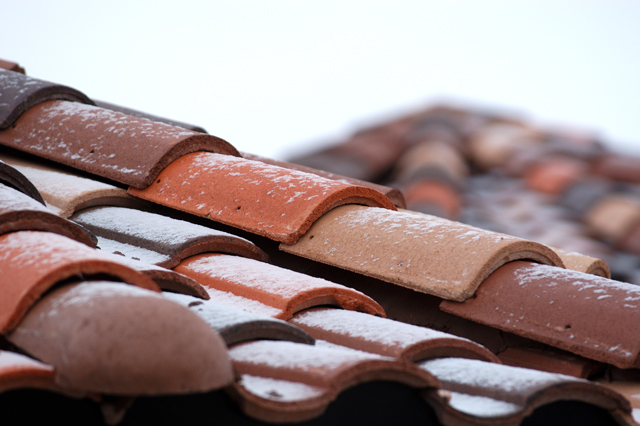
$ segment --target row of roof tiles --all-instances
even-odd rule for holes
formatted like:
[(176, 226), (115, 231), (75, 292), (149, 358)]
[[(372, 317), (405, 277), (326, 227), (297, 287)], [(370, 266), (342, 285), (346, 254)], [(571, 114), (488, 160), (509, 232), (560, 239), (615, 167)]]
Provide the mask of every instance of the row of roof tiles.
[[(243, 157), (224, 141), (189, 144), (174, 136), (203, 137), (175, 128), (144, 121), (77, 104), (93, 102), (72, 90), (0, 70), (9, 100), (0, 106), (8, 125), (0, 134), (0, 143), (80, 170), (64, 170), (5, 149), (5, 180), (2, 255), (9, 294), (1, 309), (7, 351), (0, 352), (9, 361), (0, 373), (7, 389), (32, 386), (100, 400), (108, 421), (120, 421), (128, 404), (111, 404), (113, 395), (133, 396), (199, 392), (225, 388), (248, 416), (269, 422), (303, 421), (320, 416), (348, 388), (363, 382), (391, 380), (426, 392), (421, 400), (445, 424), (518, 424), (541, 405), (568, 398), (609, 411), (611, 420), (623, 424), (632, 422), (629, 402), (612, 391), (584, 380), (503, 366), (492, 352), (467, 339), (383, 318), (389, 298), (373, 299), (354, 289), (265, 263), (270, 257), (248, 240), (212, 229), (226, 223), (256, 241), (279, 240), (283, 251), (310, 258), (318, 270), (327, 269), (316, 261), (354, 271), (385, 289), (411, 288), (442, 302), (442, 315), (460, 305), (464, 308), (460, 316), (489, 324), (491, 330), (505, 328), (500, 320), (487, 320), (471, 305), (482, 296), (490, 275), (528, 272), (548, 286), (537, 266), (510, 262), (518, 259), (544, 263), (545, 271), (571, 283), (582, 282), (596, 294), (613, 287), (618, 293), (610, 301), (615, 308), (636, 290), (626, 284), (563, 269), (562, 255), (542, 245), (416, 213), (393, 211), (403, 202), (397, 191), (377, 187), (397, 198), (393, 203), (369, 184), (356, 186), (305, 172), (294, 171)], [(638, 351), (631, 336), (620, 336), (619, 348), (605, 339), (600, 350), (583, 350), (602, 340), (601, 331), (576, 323), (577, 344), (564, 348), (565, 339), (551, 339), (542, 331), (515, 326), (508, 331), (621, 368), (634, 368)], [(207, 228), (150, 213), (154, 204), (136, 202), (131, 195), (206, 218)], [(525, 297), (517, 283), (496, 307), (512, 316), (511, 293)], [(127, 153), (144, 145), (145, 157), (140, 164)], [(614, 323), (626, 317), (603, 310), (602, 315)], [(18, 370), (35, 379), (11, 381)], [(501, 377), (502, 384), (491, 384), (481, 377)], [(559, 314), (558, 323), (573, 321), (573, 317)], [(309, 262), (298, 257), (298, 268)], [(160, 288), (171, 291), (158, 298)]]

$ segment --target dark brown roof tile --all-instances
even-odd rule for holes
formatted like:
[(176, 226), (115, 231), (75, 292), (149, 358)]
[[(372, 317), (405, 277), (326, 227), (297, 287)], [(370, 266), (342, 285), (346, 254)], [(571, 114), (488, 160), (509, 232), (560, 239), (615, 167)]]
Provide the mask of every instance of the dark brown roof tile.
[(82, 93), (72, 88), (65, 86), (29, 77), (21, 73), (0, 69), (0, 130), (7, 129), (12, 126), (21, 115), (31, 108), (43, 102), (54, 100), (63, 100), (79, 102), (87, 104), (94, 104), (91, 100)]
[(42, 204), (45, 204), (44, 200), (32, 182), (27, 177), (14, 167), (0, 160), (0, 183), (11, 187), (29, 196)]
[(385, 196), (371, 188), (361, 187), (323, 178), (316, 175), (286, 169), (255, 161), (207, 152), (200, 152), (186, 155), (176, 160), (162, 171), (154, 183), (144, 190), (130, 188), (129, 193), (137, 197), (213, 220), (282, 242), (293, 243), (308, 229), (317, 218), (334, 207), (350, 203), (355, 203), (388, 208), (395, 210), (393, 203)]
[(0, 132), (0, 143), (42, 157), (137, 188), (144, 188), (151, 184), (161, 170), (177, 158), (194, 151), (209, 151), (232, 155), (240, 155), (233, 146), (219, 138), (167, 125), (80, 103), (63, 101), (48, 101), (34, 106), (27, 111), (9, 128)]
[(25, 74), (25, 70), (17, 63), (1, 59), (0, 60), (0, 69), (4, 69), (4, 70), (16, 72), (20, 73)]

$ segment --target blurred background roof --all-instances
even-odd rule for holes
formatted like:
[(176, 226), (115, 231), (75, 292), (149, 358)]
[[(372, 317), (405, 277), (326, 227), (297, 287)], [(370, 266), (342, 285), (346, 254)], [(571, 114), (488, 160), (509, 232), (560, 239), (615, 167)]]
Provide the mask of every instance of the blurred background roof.
[(92, 97), (203, 126), (211, 133), (224, 138), (243, 151), (281, 159), (338, 139), (369, 122), (443, 100), (476, 104), (524, 115), (547, 125), (575, 126), (600, 132), (615, 150), (640, 153), (640, 3), (636, 1), (480, 1), (387, 1), (193, 1), (119, 1), (102, 2), (28, 0), (4, 4), (0, 29), (0, 57), (20, 63), (31, 76), (72, 86)]

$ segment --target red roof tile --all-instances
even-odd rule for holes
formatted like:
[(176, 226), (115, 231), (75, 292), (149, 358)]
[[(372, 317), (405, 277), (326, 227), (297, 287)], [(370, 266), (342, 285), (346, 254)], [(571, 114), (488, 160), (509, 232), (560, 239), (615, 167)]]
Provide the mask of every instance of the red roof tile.
[(129, 193), (138, 197), (213, 220), (282, 242), (293, 243), (308, 229), (317, 218), (331, 209), (347, 203), (356, 203), (395, 209), (390, 200), (377, 191), (327, 179), (315, 175), (289, 170), (255, 161), (212, 153), (199, 152), (186, 155), (175, 161), (162, 171), (154, 183), (144, 190), (130, 188)]

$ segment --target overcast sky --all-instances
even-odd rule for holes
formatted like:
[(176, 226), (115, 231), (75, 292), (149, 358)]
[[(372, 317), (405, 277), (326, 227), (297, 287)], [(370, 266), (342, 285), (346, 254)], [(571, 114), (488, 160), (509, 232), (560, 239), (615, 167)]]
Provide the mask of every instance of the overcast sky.
[(631, 150), (640, 155), (640, 2), (634, 1), (350, 1), (259, 0), (211, 1), (36, 1), (23, 0), (3, 3), (0, 30), (0, 57), (21, 63), (32, 76), (73, 86), (92, 97), (203, 126), (212, 134), (224, 138), (243, 151), (280, 158), (327, 143), (369, 121), (447, 98), (500, 108), (513, 108), (542, 123), (575, 125), (598, 131), (618, 150)]

